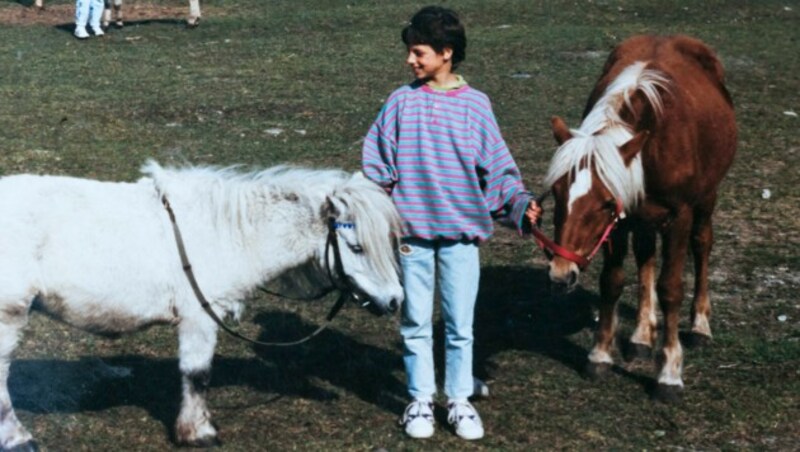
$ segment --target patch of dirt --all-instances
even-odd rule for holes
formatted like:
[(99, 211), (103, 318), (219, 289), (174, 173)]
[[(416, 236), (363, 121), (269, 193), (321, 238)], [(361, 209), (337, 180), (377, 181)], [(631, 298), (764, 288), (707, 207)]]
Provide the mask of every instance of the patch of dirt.
[[(58, 5), (46, 6), (44, 10), (33, 7), (28, 7), (18, 4), (14, 4), (0, 8), (0, 25), (60, 25), (74, 22), (75, 5)], [(128, 23), (169, 18), (185, 19), (189, 14), (188, 3), (184, 6), (164, 6), (145, 3), (124, 4), (123, 9), (124, 21)], [(203, 8), (203, 14), (207, 13), (208, 8)]]

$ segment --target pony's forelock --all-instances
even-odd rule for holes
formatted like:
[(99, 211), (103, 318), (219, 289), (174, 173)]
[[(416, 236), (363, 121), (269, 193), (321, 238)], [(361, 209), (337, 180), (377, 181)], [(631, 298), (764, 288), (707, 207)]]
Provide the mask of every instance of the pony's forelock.
[(401, 230), (401, 222), (400, 217), (391, 199), (383, 189), (360, 174), (356, 173), (345, 182), (334, 194), (342, 199), (351, 209), (359, 241), (364, 244), (365, 251), (372, 261), (376, 263), (376, 271), (385, 278), (393, 278), (399, 271), (397, 259), (394, 254), (394, 243), (399, 239)]

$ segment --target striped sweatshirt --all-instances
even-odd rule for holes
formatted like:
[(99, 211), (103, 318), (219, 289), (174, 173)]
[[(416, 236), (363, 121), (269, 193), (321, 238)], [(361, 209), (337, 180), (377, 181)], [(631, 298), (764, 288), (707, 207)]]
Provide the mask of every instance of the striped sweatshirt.
[(484, 241), (493, 234), (493, 218), (510, 222), (521, 232), (524, 213), (532, 195), (525, 191), (519, 171), (501, 135), (488, 96), (468, 85), (448, 91), (438, 91), (418, 82), (398, 89), (390, 95), (365, 137), (362, 153), (362, 162), (365, 175), (390, 193), (403, 219), (405, 237), (428, 239), (473, 240)]

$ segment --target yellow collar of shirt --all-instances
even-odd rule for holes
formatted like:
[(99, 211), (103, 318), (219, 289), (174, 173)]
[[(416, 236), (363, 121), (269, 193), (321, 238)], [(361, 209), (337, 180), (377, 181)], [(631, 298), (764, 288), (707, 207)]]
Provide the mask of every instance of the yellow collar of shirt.
[(456, 79), (453, 82), (447, 85), (443, 86), (435, 86), (432, 80), (427, 82), (427, 85), (432, 89), (445, 92), (457, 89), (467, 85), (466, 81), (461, 75), (455, 74)]

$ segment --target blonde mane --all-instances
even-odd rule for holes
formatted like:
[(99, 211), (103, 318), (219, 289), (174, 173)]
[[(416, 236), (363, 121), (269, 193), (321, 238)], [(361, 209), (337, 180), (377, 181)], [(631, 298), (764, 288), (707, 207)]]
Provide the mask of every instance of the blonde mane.
[(627, 209), (636, 205), (644, 195), (644, 177), (640, 154), (627, 166), (619, 152), (619, 148), (633, 138), (632, 126), (621, 119), (620, 112), (624, 104), (632, 109), (631, 96), (637, 91), (641, 91), (650, 103), (658, 117), (664, 108), (658, 88), (666, 89), (669, 82), (665, 75), (655, 70), (645, 69), (647, 62), (636, 62), (626, 68), (608, 85), (603, 94), (585, 118), (578, 129), (570, 129), (573, 137), (558, 148), (552, 159), (544, 184), (549, 187), (566, 174), (571, 178), (582, 168), (594, 166), (595, 171), (602, 182), (623, 205)]

